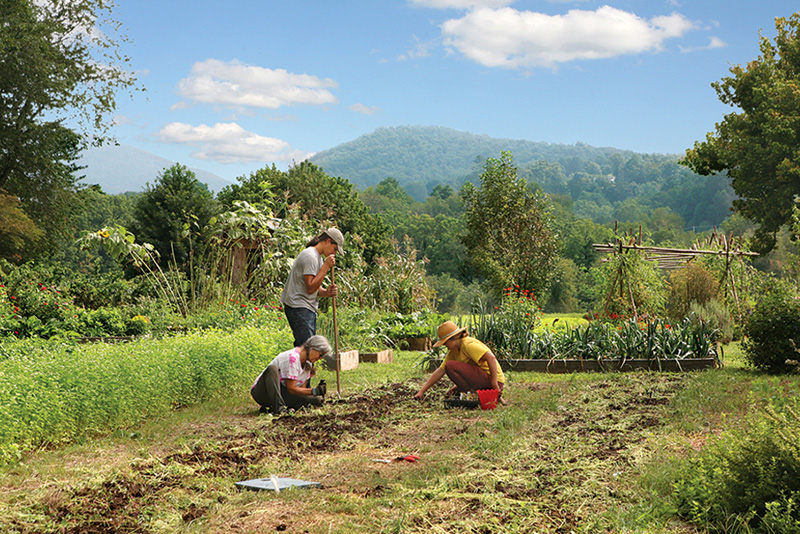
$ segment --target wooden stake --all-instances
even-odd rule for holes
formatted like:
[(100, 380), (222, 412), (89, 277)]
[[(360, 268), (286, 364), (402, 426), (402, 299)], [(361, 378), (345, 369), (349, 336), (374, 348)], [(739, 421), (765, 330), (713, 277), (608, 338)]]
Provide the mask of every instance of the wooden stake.
[[(336, 306), (336, 297), (332, 296), (333, 323), (334, 331), (334, 347), (336, 363), (336, 372), (337, 394), (341, 399), (340, 371), (341, 365), (339, 350), (338, 335), (338, 328)], [(335, 265), (331, 267), (331, 283), (335, 286)]]

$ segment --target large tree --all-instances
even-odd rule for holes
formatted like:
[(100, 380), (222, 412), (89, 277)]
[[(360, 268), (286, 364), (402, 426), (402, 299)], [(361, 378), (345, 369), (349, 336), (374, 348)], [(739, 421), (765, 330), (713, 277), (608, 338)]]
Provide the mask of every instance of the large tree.
[(301, 216), (318, 224), (334, 224), (346, 234), (359, 236), (358, 243), (348, 243), (345, 248), (356, 246), (362, 249), (364, 259), (369, 263), (375, 258), (390, 252), (389, 230), (379, 218), (371, 213), (351, 183), (342, 177), (330, 177), (319, 167), (306, 160), (290, 167), (286, 172), (278, 170), (274, 165), (254, 172), (249, 175), (237, 178), (240, 183), (225, 187), (218, 195), (218, 200), (226, 206), (231, 206), (234, 200), (244, 200), (254, 204), (267, 204), (274, 208), (275, 217), (285, 217), (289, 205), (298, 206)]
[(64, 219), (68, 214), (69, 197), (77, 190), (74, 162), (85, 138), (103, 139), (112, 124), (108, 117), (115, 109), (115, 91), (133, 86), (134, 78), (125, 66), (128, 59), (120, 56), (114, 34), (117, 24), (110, 16), (113, 3), (102, 0), (0, 0), (0, 172), (0, 189), (19, 198), (26, 213), (52, 237), (52, 231), (66, 227)]
[(789, 18), (775, 18), (777, 33), (774, 42), (760, 34), (759, 47), (762, 55), (745, 66), (735, 65), (730, 70), (732, 75), (712, 84), (722, 102), (740, 110), (726, 115), (713, 132), (708, 133), (705, 141), (695, 143), (693, 148), (688, 150), (682, 162), (696, 172), (705, 175), (727, 172), (734, 190), (740, 198), (733, 201), (734, 210), (759, 225), (753, 241), (753, 248), (760, 252), (767, 252), (775, 246), (776, 232), (785, 224), (790, 222), (794, 198), (800, 193), (800, 13), (795, 13)]
[(477, 271), (484, 276), (494, 290), (499, 294), (503, 288), (516, 285), (539, 294), (544, 293), (554, 272), (555, 263), (558, 259), (559, 243), (553, 228), (548, 200), (543, 193), (528, 188), (525, 180), (519, 177), (510, 152), (502, 152), (499, 159), (489, 158), (480, 177), (480, 189), (469, 183), (463, 186), (461, 193), (465, 205), (467, 225), (464, 241), (469, 253), (469, 259)]
[(195, 259), (201, 256), (205, 248), (206, 237), (204, 233), (210, 220), (218, 211), (218, 205), (205, 185), (198, 181), (194, 173), (182, 165), (176, 164), (161, 173), (153, 185), (148, 184), (143, 194), (136, 199), (133, 215), (132, 232), (139, 241), (152, 244), (161, 256), (163, 262), (176, 263), (180, 269), (188, 269), (192, 255)]

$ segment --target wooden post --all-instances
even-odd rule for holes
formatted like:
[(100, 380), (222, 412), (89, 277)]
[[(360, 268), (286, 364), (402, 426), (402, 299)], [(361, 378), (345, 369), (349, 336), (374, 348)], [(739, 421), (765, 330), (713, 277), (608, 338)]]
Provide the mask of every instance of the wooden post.
[[(334, 346), (336, 365), (337, 396), (341, 397), (340, 372), (341, 365), (338, 340), (338, 328), (336, 308), (336, 298), (334, 295), (332, 298), (333, 319), (334, 335)], [(335, 265), (331, 267), (331, 283), (335, 286)]]

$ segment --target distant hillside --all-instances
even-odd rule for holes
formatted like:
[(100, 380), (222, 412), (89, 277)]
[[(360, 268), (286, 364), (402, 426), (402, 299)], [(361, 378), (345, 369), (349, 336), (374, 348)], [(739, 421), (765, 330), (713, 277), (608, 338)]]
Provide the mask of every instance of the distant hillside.
[(659, 208), (667, 208), (680, 216), (686, 228), (707, 230), (718, 225), (730, 215), (730, 208), (735, 195), (726, 175), (703, 177), (680, 165), (678, 155), (637, 153), (613, 148), (598, 148), (581, 143), (569, 145), (487, 137), (433, 126), (407, 126), (380, 129), (317, 154), (309, 159), (331, 176), (346, 178), (360, 189), (375, 185), (390, 177), (396, 179), (416, 201), (423, 202), (436, 184), (450, 185), (457, 191), (467, 181), (477, 183), (487, 158), (498, 158), (502, 151), (511, 151), (520, 177), (541, 187), (545, 193), (571, 199), (574, 215), (602, 224), (616, 221), (639, 221)]
[(563, 145), (523, 140), (503, 139), (457, 131), (449, 128), (434, 126), (405, 126), (380, 128), (371, 133), (316, 154), (309, 160), (323, 168), (327, 175), (345, 177), (360, 189), (377, 184), (388, 177), (396, 178), (415, 198), (420, 187), (430, 190), (429, 183), (460, 185), (469, 174), (479, 173), (486, 158), (499, 157), (500, 151), (511, 151), (516, 164), (521, 167), (535, 161), (561, 162), (574, 158), (584, 161), (594, 161), (601, 165), (614, 153), (629, 159), (633, 152), (610, 148), (598, 148), (583, 144)]
[[(142, 192), (148, 182), (152, 184), (163, 170), (172, 166), (175, 162), (157, 156), (149, 152), (125, 145), (112, 146), (108, 145), (100, 147), (91, 147), (83, 152), (78, 164), (86, 167), (77, 174), (86, 176), (80, 182), (85, 185), (96, 184), (100, 185), (106, 194), (118, 194), (126, 192)], [(217, 192), (224, 187), (232, 183), (210, 172), (192, 168), (198, 180), (206, 185), (212, 192)]]

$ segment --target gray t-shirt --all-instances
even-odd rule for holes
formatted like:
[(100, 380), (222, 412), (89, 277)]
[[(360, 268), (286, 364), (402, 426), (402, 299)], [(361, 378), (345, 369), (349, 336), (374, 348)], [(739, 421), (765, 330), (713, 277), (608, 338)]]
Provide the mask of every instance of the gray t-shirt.
[(323, 264), (324, 260), (320, 253), (313, 247), (307, 247), (296, 258), (291, 269), (280, 299), (284, 305), (294, 308), (306, 308), (315, 312), (318, 310), (318, 291), (308, 295), (304, 275), (316, 276)]

